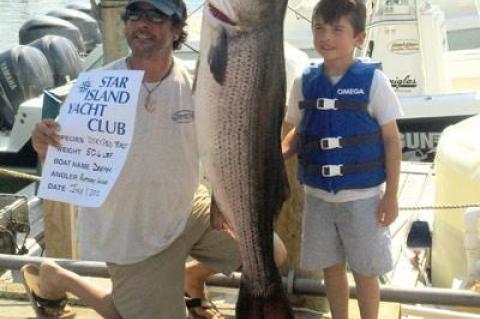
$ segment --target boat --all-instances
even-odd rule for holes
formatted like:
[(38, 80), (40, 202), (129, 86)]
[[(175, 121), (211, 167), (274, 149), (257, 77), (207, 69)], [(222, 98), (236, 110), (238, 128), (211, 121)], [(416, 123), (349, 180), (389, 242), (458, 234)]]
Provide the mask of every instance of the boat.
[[(480, 41), (474, 35), (480, 28), (480, 18), (477, 10), (463, 4), (461, 12), (453, 11), (457, 6), (456, 2), (441, 1), (437, 5), (425, 0), (368, 0), (369, 20), (365, 49), (355, 52), (359, 58), (380, 62), (400, 98), (405, 114), (398, 122), (402, 136), (403, 160), (432, 161), (441, 131), (449, 125), (480, 113), (480, 49)], [(73, 9), (52, 11), (49, 16), (39, 17), (26, 23), (21, 31), (21, 38), (28, 40), (51, 33), (68, 37), (78, 49), (81, 56), (91, 53), (96, 46), (100, 46), (94, 53), (96, 62), (83, 65), (76, 63), (61, 75), (74, 79), (80, 70), (101, 65), (101, 49), (98, 27), (86, 13)], [(36, 79), (27, 77), (25, 85), (31, 87), (33, 83), (43, 83), (27, 96), (0, 100), (1, 117), (7, 121), (0, 132), (0, 154), (9, 154), (16, 158), (35, 158), (28, 144), (29, 135), (33, 126), (40, 118), (41, 109), (37, 107), (38, 101), (27, 101), (41, 93), (42, 89), (60, 85), (44, 77)], [(290, 1), (285, 21), (286, 56), (287, 62), (287, 88), (296, 75), (307, 63), (321, 59), (313, 48), (309, 20), (315, 1), (311, 0)], [(188, 30), (190, 35), (187, 45), (176, 53), (193, 71), (198, 51), (201, 20), (201, 9), (189, 17)], [(5, 63), (0, 72), (0, 92), (5, 92), (14, 76), (7, 74)], [(27, 68), (21, 72), (25, 74), (36, 74)], [(439, 5), (450, 14), (445, 15)], [(53, 54), (43, 51), (47, 57)], [(47, 74), (48, 65), (42, 75)], [(90, 39), (83, 43), (82, 38)], [(54, 74), (60, 73), (54, 69)]]
[[(399, 122), (402, 133), (404, 159), (409, 160), (402, 165), (400, 204), (404, 211), (392, 227), (397, 264), (395, 269), (382, 279), (388, 296), (389, 289), (403, 289), (403, 299), (385, 299), (404, 304), (392, 311), (399, 316), (461, 318), (466, 315), (459, 310), (467, 311), (470, 319), (478, 309), (471, 308), (463, 309), (441, 306), (449, 298), (460, 305), (459, 300), (479, 297), (464, 289), (472, 289), (480, 279), (480, 260), (478, 228), (471, 227), (480, 214), (475, 213), (475, 205), (478, 201), (478, 152), (474, 137), (478, 135), (480, 107), (480, 71), (480, 45), (474, 41), (462, 42), (462, 34), (471, 34), (479, 31), (478, 9), (457, 12), (453, 3), (446, 0), (435, 3), (418, 0), (386, 0), (382, 1), (368, 1), (369, 13), (368, 39), (366, 49), (356, 53), (362, 59), (382, 62), (383, 68), (397, 91), (406, 114)], [(321, 59), (312, 48), (309, 18), (315, 1), (290, 0), (285, 25), (286, 46), (287, 86), (304, 66)], [(42, 118), (42, 112), (56, 111), (45, 103), (68, 93), (68, 84), (21, 102), (10, 130), (2, 130), (6, 147), (0, 151), (16, 154), (27, 145), (33, 124)], [(199, 44), (200, 13), (196, 12), (189, 20), (190, 39), (187, 47), (176, 53), (193, 69)], [(83, 70), (102, 65), (102, 46), (98, 43), (88, 56), (80, 56)], [(229, 313), (237, 291), (220, 289), (215, 300)], [(303, 293), (302, 289), (294, 287), (294, 282), (304, 280), (289, 273), (286, 284), (292, 292)], [(435, 302), (438, 287), (448, 288), (441, 302)], [(472, 207), (459, 208), (453, 213), (447, 208), (438, 208), (461, 203)], [(236, 282), (221, 278), (210, 283), (234, 286)], [(312, 291), (321, 291), (321, 283), (307, 282)], [(421, 232), (412, 232), (413, 225), (420, 225)], [(456, 128), (465, 126), (469, 129), (460, 133)], [(418, 307), (417, 303), (431, 304), (427, 307)], [(468, 215), (467, 224), (463, 223), (463, 217)], [(436, 35), (428, 38), (420, 34)], [(17, 198), (10, 198), (12, 204)], [(465, 158), (456, 154), (466, 154)]]
[(45, 15), (37, 16), (25, 22), (19, 32), (20, 45), (0, 53), (0, 161), (1, 165), (31, 167), (36, 167), (36, 157), (29, 142), (32, 129), (42, 118), (43, 92), (50, 89), (61, 86), (75, 79), (81, 71), (90, 68), (88, 56), (101, 42), (100, 30), (98, 24), (94, 18), (82, 11), (82, 6), (77, 4), (63, 9), (53, 10)]

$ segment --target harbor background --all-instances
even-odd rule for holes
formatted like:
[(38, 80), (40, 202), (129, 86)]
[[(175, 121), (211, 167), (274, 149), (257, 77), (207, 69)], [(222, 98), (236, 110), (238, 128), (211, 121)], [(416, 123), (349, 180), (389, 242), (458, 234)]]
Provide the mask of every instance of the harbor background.
[[(19, 44), (18, 33), (23, 23), (35, 16), (45, 14), (55, 9), (60, 9), (65, 8), (66, 5), (73, 3), (90, 4), (90, 0), (0, 0), (0, 54), (14, 46)], [(186, 0), (188, 12), (190, 12), (199, 6), (202, 2), (202, 0)]]

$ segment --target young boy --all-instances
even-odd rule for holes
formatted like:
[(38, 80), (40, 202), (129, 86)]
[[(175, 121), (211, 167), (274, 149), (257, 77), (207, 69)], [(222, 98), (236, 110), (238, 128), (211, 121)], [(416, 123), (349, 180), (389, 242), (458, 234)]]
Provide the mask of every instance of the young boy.
[(299, 165), (298, 178), (305, 188), (301, 264), (308, 269), (323, 269), (327, 295), (334, 319), (348, 319), (348, 289), (346, 261), (351, 268), (357, 288), (358, 301), (362, 319), (378, 318), (379, 286), (377, 277), (392, 269), (389, 226), (398, 215), (397, 192), (401, 154), (400, 140), (396, 120), (402, 113), (399, 102), (390, 85), (388, 78), (372, 63), (364, 63), (354, 59), (353, 54), (355, 47), (361, 47), (365, 38), (366, 9), (361, 0), (321, 0), (314, 9), (312, 21), (315, 48), (324, 59), (322, 64), (309, 66), (294, 83), (288, 106), (286, 121), (294, 126), (284, 139), (282, 146), (285, 159), (298, 153)]

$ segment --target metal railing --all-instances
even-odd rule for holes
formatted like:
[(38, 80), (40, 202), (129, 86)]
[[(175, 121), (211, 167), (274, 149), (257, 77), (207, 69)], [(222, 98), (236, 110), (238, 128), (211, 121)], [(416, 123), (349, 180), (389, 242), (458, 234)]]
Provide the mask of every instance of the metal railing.
[[(480, 294), (471, 291), (440, 288), (405, 288), (399, 287), (381, 286), (381, 301), (403, 303), (440, 305), (446, 305), (480, 307)], [(318, 296), (325, 296), (325, 285), (319, 280), (304, 278), (296, 278), (292, 270), (287, 277), (283, 277), (283, 283), (285, 288), (289, 293), (296, 294)], [(61, 266), (74, 272), (80, 275), (108, 278), (109, 276), (106, 265), (102, 262), (82, 261), (62, 259), (53, 259)], [(27, 263), (39, 264), (47, 258), (40, 257), (18, 256), (0, 254), (0, 267), (17, 270)], [(223, 287), (238, 288), (240, 283), (241, 273), (234, 273), (230, 276), (220, 275), (215, 275), (209, 278), (207, 282), (208, 285)], [(352, 286), (350, 289), (350, 298), (356, 298), (356, 289)]]

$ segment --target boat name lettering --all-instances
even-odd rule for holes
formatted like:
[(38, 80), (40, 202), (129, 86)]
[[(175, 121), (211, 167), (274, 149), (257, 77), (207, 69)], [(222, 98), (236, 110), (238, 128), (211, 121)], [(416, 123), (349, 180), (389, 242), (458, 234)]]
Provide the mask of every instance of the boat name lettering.
[(413, 88), (417, 87), (417, 83), (416, 79), (412, 78), (411, 77), (410, 75), (406, 75), (403, 79), (396, 77), (393, 81), (392, 79), (390, 80), (392, 87), (396, 88), (394, 89), (403, 88)]
[(64, 153), (80, 155), (81, 153), (81, 149), (68, 147), (57, 147), (57, 151)]
[(96, 164), (98, 163), (93, 163), (92, 171), (98, 172), (102, 172), (109, 173), (112, 171), (112, 167), (109, 167)]
[(350, 88), (346, 89), (338, 89), (337, 92), (338, 95), (363, 95), (365, 94), (363, 89), (361, 88)]
[(400, 39), (392, 42), (389, 47), (391, 52), (394, 53), (402, 55), (406, 55), (415, 53), (419, 52), (419, 44), (418, 40), (412, 39)]
[(18, 86), (6, 62), (5, 62), (0, 65), (0, 69), (4, 77), (5, 78), (10, 89), (11, 90), (13, 90), (17, 88)]
[(403, 148), (414, 149), (418, 149), (416, 148), (435, 150), (440, 138), (441, 132), (407, 132), (401, 135), (401, 140)]

